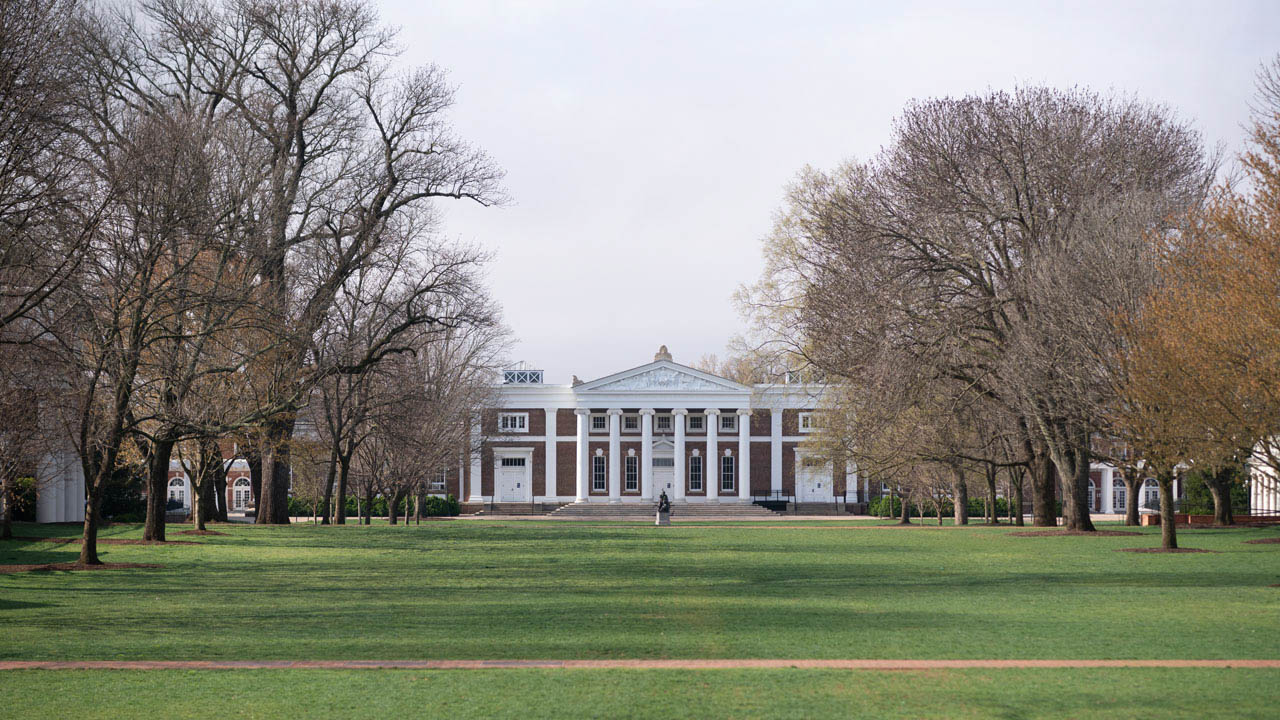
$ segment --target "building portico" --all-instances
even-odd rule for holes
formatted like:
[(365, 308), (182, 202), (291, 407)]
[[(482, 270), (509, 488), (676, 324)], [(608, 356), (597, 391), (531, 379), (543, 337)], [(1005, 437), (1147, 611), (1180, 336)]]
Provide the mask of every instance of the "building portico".
[[(509, 371), (499, 391), (500, 402), (482, 416), (470, 471), (464, 478), (469, 502), (503, 502), (505, 489), (522, 477), (531, 491), (527, 502), (550, 504), (585, 503), (622, 504), (653, 504), (664, 491), (674, 503), (750, 503), (756, 499), (793, 497), (795, 464), (785, 459), (805, 438), (824, 387), (819, 385), (746, 385), (674, 362), (664, 346), (650, 363), (587, 382), (558, 385), (542, 384), (541, 371)], [(847, 488), (857, 500), (857, 481), (846, 482), (843, 467), (838, 481), (824, 483), (825, 501), (835, 503), (837, 484), (842, 502)]]

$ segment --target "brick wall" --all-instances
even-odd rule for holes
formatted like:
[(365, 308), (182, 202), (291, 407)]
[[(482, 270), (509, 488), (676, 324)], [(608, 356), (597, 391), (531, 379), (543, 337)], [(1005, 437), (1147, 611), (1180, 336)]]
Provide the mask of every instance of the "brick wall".
[(750, 461), (750, 491), (752, 495), (766, 495), (770, 492), (771, 482), (771, 447), (769, 442), (752, 442), (751, 446)]

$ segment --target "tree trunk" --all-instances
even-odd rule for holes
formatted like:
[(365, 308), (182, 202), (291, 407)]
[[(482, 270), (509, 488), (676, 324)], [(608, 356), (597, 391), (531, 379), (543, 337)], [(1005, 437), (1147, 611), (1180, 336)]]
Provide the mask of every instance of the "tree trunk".
[(900, 494), (901, 503), (900, 514), (900, 519), (898, 524), (903, 525), (910, 525), (911, 521), (909, 511), (909, 503), (905, 494)]
[(249, 468), (250, 476), (250, 487), (252, 498), (255, 508), (255, 512), (259, 504), (262, 493), (262, 455), (254, 445), (246, 449), (245, 456)]
[(997, 515), (996, 498), (996, 487), (997, 471), (994, 465), (987, 465), (986, 470), (987, 491), (988, 505), (987, 511), (988, 519), (988, 523), (992, 525), (999, 525), (999, 520)]
[(335, 449), (331, 448), (330, 456), (326, 471), (326, 478), (324, 494), (322, 504), (324, 511), (321, 523), (326, 525), (330, 523), (330, 517), (333, 513), (331, 512), (336, 472), (336, 463), (337, 453)]
[(1214, 524), (1220, 526), (1232, 525), (1234, 522), (1230, 498), (1231, 480), (1232, 474), (1230, 470), (1218, 470), (1210, 474), (1206, 474), (1205, 482), (1214, 502)]
[(350, 459), (339, 456), (339, 471), (338, 476), (336, 517), (335, 524), (346, 524), (346, 501), (349, 475)]
[(1161, 532), (1162, 548), (1168, 550), (1177, 548), (1175, 520), (1175, 499), (1173, 495), (1173, 472), (1161, 472), (1156, 475), (1160, 494)]
[(97, 473), (86, 473), (88, 501), (86, 505), (81, 547), (78, 562), (85, 565), (102, 565), (97, 553), (97, 536), (100, 508), (103, 494), (104, 478), (98, 476), (104, 471), (100, 468)]
[(1014, 524), (1017, 526), (1024, 526), (1025, 524), (1023, 513), (1024, 503), (1024, 487), (1025, 477), (1023, 468), (1019, 467), (1014, 469), (1016, 481), (1013, 488), (1014, 492), (1014, 504), (1016, 504), (1016, 508), (1011, 508)]
[(1140, 493), (1144, 483), (1141, 474), (1136, 471), (1131, 474), (1127, 473), (1123, 479), (1127, 490), (1126, 497), (1125, 526), (1136, 526), (1140, 525), (1139, 516)]
[(963, 470), (958, 467), (952, 467), (953, 479), (953, 509), (955, 525), (967, 525), (969, 520), (968, 513), (968, 495), (967, 484)]
[(367, 525), (371, 525), (373, 494), (372, 487), (366, 489), (364, 496), (363, 524)]
[(12, 516), (14, 500), (14, 478), (12, 473), (6, 473), (0, 480), (0, 539), (7, 540), (12, 539)]
[(1033, 517), (1033, 527), (1055, 527), (1057, 523), (1056, 519), (1055, 478), (1056, 472), (1052, 461), (1047, 452), (1042, 448), (1035, 452), (1031, 470)]
[(220, 461), (220, 467), (214, 471), (213, 488), (214, 505), (213, 510), (214, 514), (213, 519), (219, 522), (228, 522), (227, 491), (227, 485), (225, 467)]
[(1058, 477), (1063, 487), (1063, 527), (1069, 530), (1085, 532), (1091, 532), (1096, 530), (1091, 521), (1088, 502), (1089, 474), (1089, 454), (1087, 446), (1088, 436), (1084, 434), (1082, 441), (1064, 449), (1063, 466), (1055, 462)]
[(292, 417), (277, 419), (268, 424), (266, 430), (266, 438), (268, 445), (264, 453), (264, 464), (262, 476), (263, 490), (257, 507), (256, 524), (289, 524), (290, 520), (288, 507), (290, 478), (289, 455), (289, 442), (292, 437), (295, 421)]
[(389, 524), (396, 525), (400, 514), (400, 505), (404, 497), (404, 490), (397, 489), (392, 495), (389, 500), (388, 509)]
[(147, 486), (148, 496), (143, 540), (165, 542), (165, 519), (168, 497), (169, 469), (175, 440), (168, 438), (158, 438), (153, 443), (149, 461)]

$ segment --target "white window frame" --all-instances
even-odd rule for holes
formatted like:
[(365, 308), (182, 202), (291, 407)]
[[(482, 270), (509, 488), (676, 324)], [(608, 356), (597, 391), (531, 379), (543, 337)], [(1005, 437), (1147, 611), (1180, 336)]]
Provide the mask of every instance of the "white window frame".
[[(654, 424), (654, 432), (674, 432), (674, 420), (673, 415), (667, 414), (655, 415)], [(665, 422), (665, 428), (663, 425)]]
[[(589, 415), (589, 432), (592, 433), (609, 432), (609, 423), (607, 414), (599, 413)], [(597, 422), (598, 420), (602, 421), (602, 425), (597, 428)]]
[(799, 433), (806, 434), (816, 431), (816, 426), (814, 422), (815, 416), (815, 412), (809, 412), (802, 412), (798, 413), (798, 417), (797, 424)]
[[(627, 433), (636, 434), (641, 432), (641, 420), (639, 414), (624, 414), (620, 422), (622, 432)], [(635, 426), (630, 426), (633, 422)]]
[(624, 458), (624, 490), (629, 491), (639, 491), (639, 458), (633, 455), (630, 455)]
[(525, 412), (500, 412), (498, 418), (498, 431), (501, 433), (528, 433), (529, 419), (529, 413)]
[(608, 492), (607, 462), (606, 457), (602, 454), (592, 456), (592, 492)]
[(692, 431), (696, 430), (701, 431), (705, 431), (705, 415), (699, 414), (691, 414), (687, 416), (687, 430)]
[(186, 483), (184, 477), (180, 476), (169, 479), (168, 488), (168, 500), (176, 500), (186, 505)]
[(719, 416), (720, 419), (718, 427), (720, 432), (736, 432), (738, 429), (738, 416), (733, 413), (724, 413)]
[(689, 488), (691, 492), (703, 492), (703, 458), (699, 455), (694, 455), (689, 458)]

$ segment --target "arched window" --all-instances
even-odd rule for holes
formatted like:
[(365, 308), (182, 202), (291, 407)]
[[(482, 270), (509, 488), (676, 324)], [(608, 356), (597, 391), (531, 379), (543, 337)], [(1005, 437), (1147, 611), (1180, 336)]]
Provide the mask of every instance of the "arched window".
[(250, 504), (251, 498), (251, 483), (249, 479), (244, 477), (240, 477), (233, 482), (233, 498), (232, 505), (234, 509), (244, 509)]
[(179, 502), (185, 504), (185, 480), (181, 477), (175, 477), (170, 480), (169, 485), (169, 500)]

